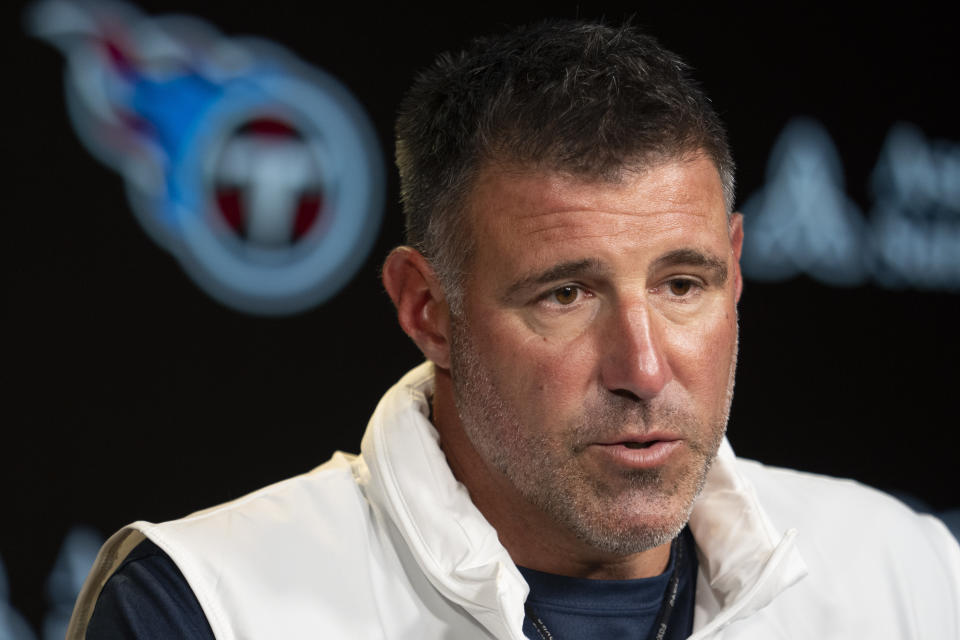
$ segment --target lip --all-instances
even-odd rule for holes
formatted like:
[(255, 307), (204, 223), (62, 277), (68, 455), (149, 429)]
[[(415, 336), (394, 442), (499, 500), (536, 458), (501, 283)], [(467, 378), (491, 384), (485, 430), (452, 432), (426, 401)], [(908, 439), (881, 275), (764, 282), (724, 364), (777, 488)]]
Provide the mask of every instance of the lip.
[(666, 463), (670, 456), (679, 449), (683, 441), (675, 435), (651, 433), (640, 436), (628, 436), (592, 444), (590, 448), (608, 460), (618, 465), (634, 469), (651, 469), (661, 466)]

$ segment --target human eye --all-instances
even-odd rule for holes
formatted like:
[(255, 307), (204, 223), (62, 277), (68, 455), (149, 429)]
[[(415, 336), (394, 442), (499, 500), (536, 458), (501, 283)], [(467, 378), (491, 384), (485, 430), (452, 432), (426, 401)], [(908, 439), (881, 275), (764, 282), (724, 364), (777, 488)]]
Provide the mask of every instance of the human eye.
[(584, 288), (579, 285), (573, 284), (567, 284), (551, 289), (545, 293), (539, 298), (538, 302), (549, 307), (556, 308), (572, 308), (589, 296), (588, 292)]
[(664, 284), (666, 290), (671, 297), (683, 301), (688, 300), (698, 295), (704, 288), (702, 284), (694, 278), (686, 277), (675, 277), (667, 280)]

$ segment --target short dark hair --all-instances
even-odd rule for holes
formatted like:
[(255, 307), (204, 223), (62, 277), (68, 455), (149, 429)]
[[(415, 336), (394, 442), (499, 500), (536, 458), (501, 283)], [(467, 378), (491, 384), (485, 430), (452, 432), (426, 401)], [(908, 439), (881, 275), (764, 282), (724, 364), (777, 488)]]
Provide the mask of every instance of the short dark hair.
[(396, 126), (396, 160), (399, 169), (408, 243), (425, 255), (437, 273), (453, 308), (459, 307), (459, 285), (473, 245), (472, 233), (462, 220), (465, 199), (479, 169), (489, 162), (503, 162), (536, 169), (564, 171), (586, 179), (617, 179), (624, 168), (637, 170), (700, 151), (709, 155), (720, 173), (728, 213), (733, 204), (734, 168), (723, 125), (682, 59), (631, 25), (616, 27), (593, 23), (553, 20), (515, 29), (501, 36), (476, 38), (459, 54), (442, 53), (433, 65), (419, 75), (401, 103)]

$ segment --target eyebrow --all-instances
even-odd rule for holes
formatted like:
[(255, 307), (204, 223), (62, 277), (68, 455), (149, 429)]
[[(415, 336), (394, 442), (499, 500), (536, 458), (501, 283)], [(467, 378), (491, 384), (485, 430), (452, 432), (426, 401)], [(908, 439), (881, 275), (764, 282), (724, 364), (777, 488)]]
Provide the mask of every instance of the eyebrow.
[(695, 249), (679, 249), (670, 252), (656, 259), (651, 266), (651, 271), (676, 266), (688, 266), (705, 268), (713, 272), (720, 286), (726, 282), (728, 275), (726, 262), (715, 256)]
[(583, 276), (587, 274), (601, 274), (607, 271), (598, 258), (587, 258), (585, 259), (561, 262), (543, 271), (524, 276), (510, 285), (504, 294), (504, 298), (509, 299), (526, 290), (554, 282)]

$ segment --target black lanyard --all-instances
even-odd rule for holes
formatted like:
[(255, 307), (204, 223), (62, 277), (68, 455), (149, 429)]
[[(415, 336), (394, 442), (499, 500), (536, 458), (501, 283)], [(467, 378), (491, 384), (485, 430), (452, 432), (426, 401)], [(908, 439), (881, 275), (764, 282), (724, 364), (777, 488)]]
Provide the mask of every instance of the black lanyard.
[[(674, 540), (676, 551), (671, 576), (663, 597), (657, 616), (649, 637), (650, 640), (664, 640), (672, 614), (674, 610), (678, 595), (681, 572), (681, 563), (683, 559), (685, 545), (681, 535)], [(528, 603), (524, 603), (525, 614), (530, 620), (542, 640), (556, 640), (544, 622), (534, 612)]]

